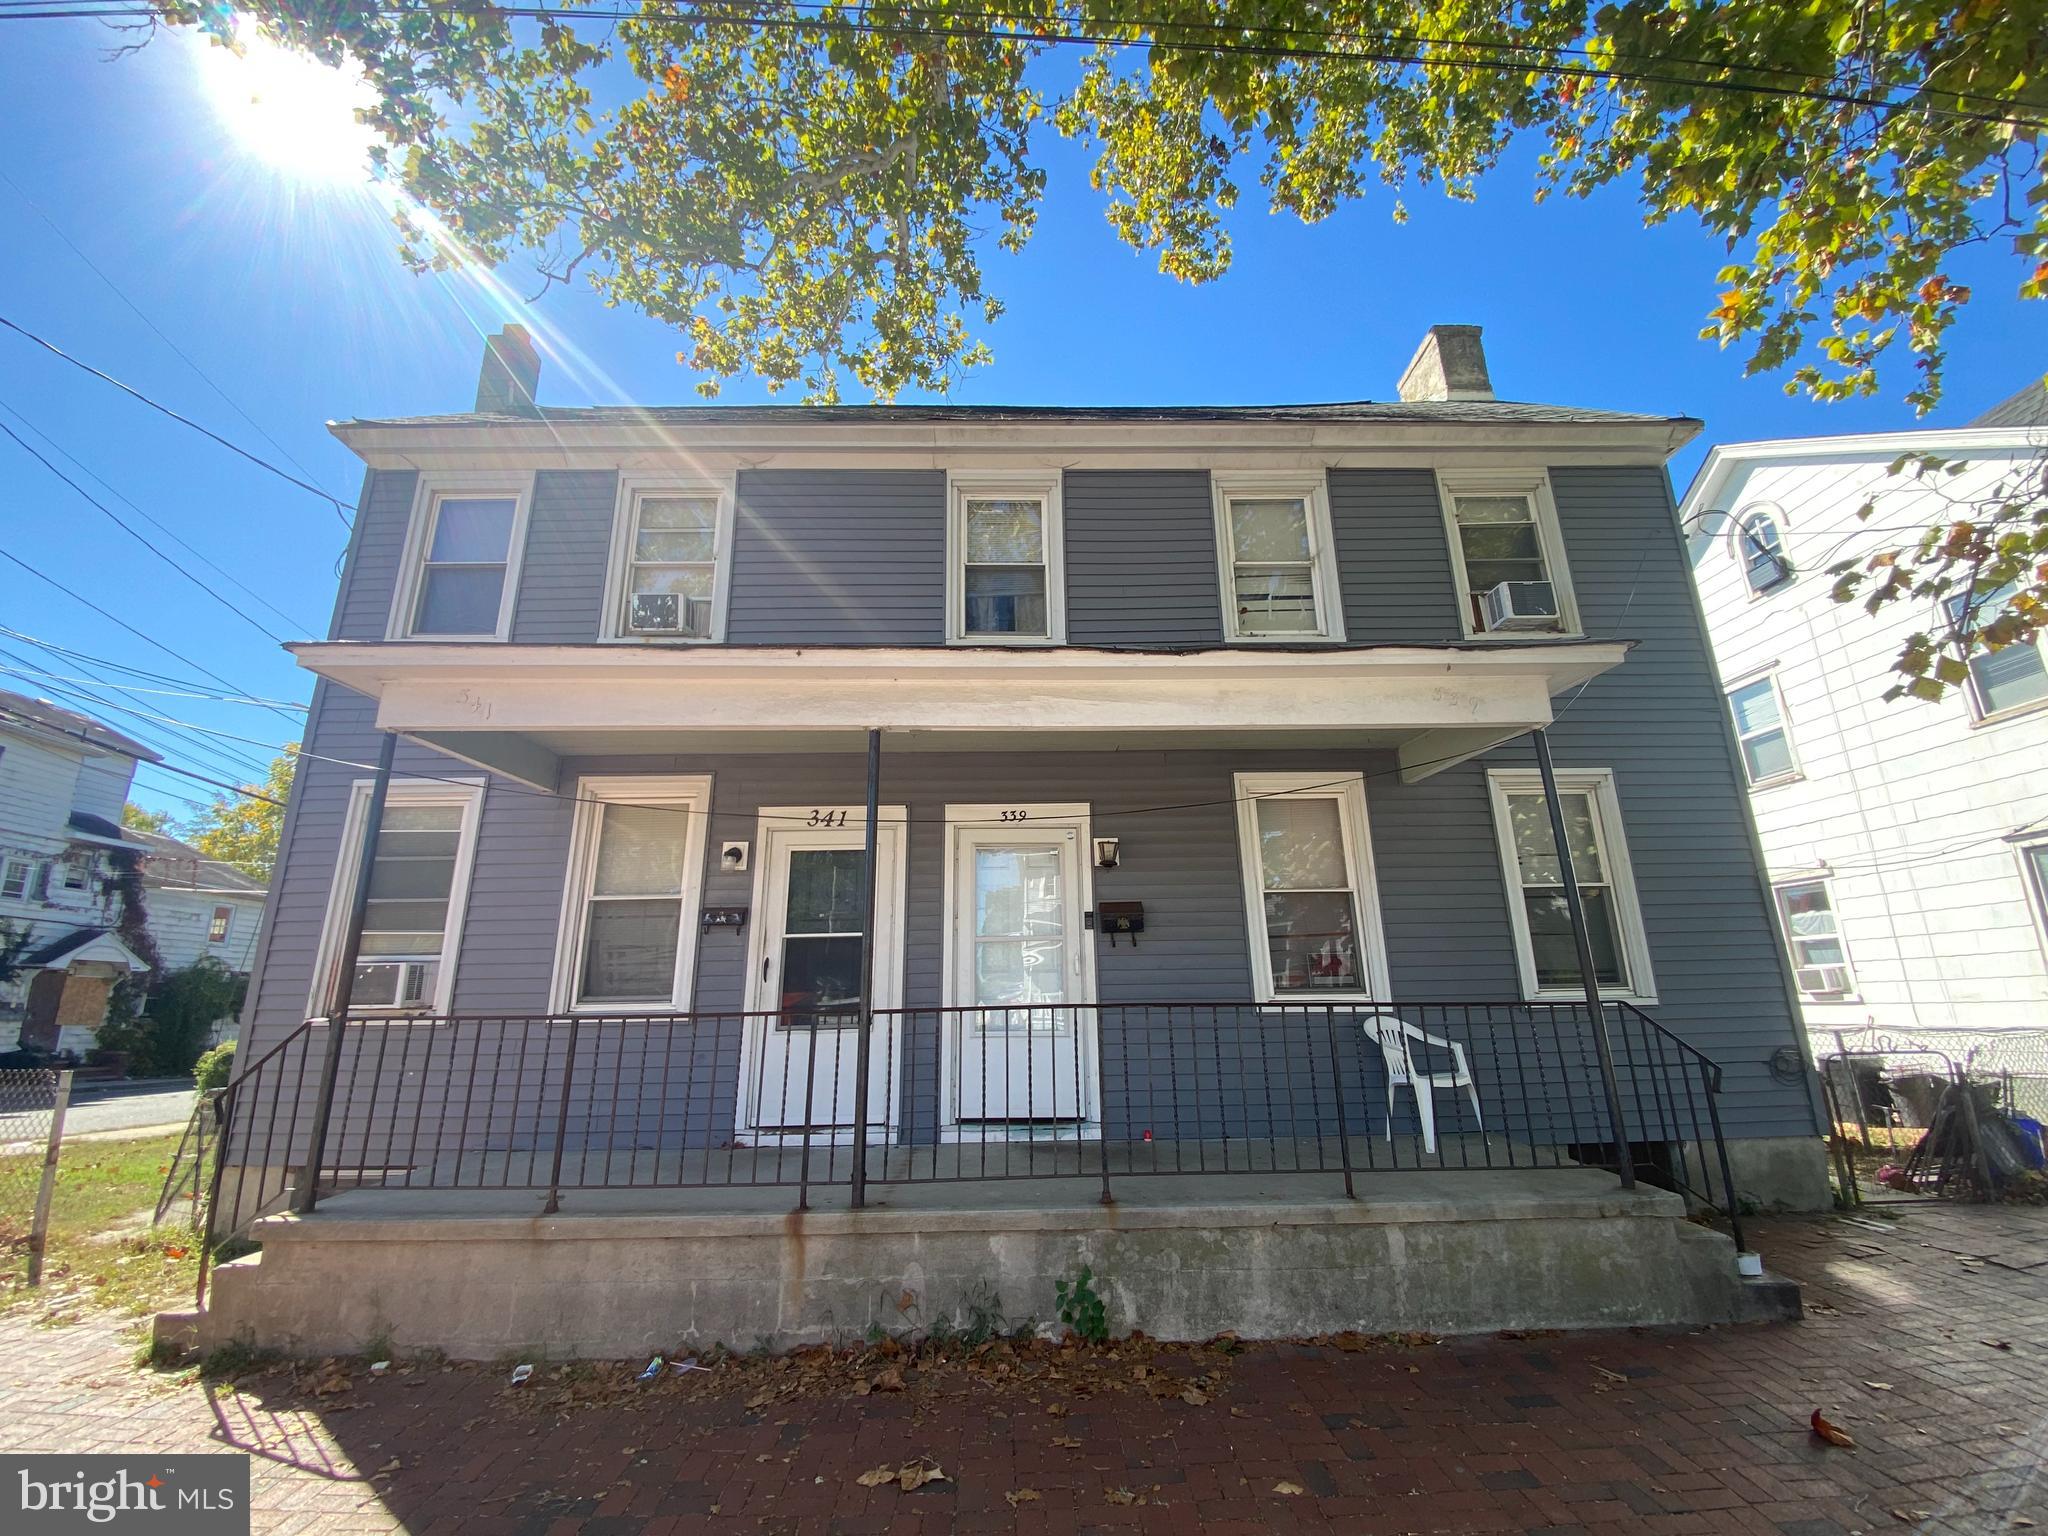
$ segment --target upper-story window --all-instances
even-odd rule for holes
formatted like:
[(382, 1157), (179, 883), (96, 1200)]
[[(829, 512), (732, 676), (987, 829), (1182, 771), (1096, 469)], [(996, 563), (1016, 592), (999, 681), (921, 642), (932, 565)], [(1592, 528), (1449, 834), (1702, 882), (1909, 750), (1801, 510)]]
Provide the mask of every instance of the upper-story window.
[(225, 942), (231, 929), (233, 913), (231, 906), (222, 905), (214, 907), (210, 917), (207, 934), (207, 943), (218, 944)]
[(509, 634), (514, 595), (525, 533), (530, 484), (513, 477), (444, 476), (421, 480), (388, 633), (391, 639), (505, 639)]
[(1736, 549), (1743, 566), (1745, 580), (1752, 593), (1762, 595), (1788, 582), (1794, 572), (1785, 554), (1777, 521), (1769, 512), (1758, 510), (1741, 515), (1737, 525)]
[(27, 899), (35, 887), (35, 861), (10, 857), (0, 868), (0, 897), (11, 899)]
[(1546, 472), (1535, 471), (1445, 473), (1439, 477), (1464, 628), (1467, 635), (1570, 635), (1581, 630), (1563, 550), (1563, 542)]
[(948, 531), (948, 639), (959, 644), (1046, 644), (1064, 641), (1063, 540), (1058, 479), (955, 477), (951, 480)]
[(733, 493), (723, 483), (640, 480), (622, 477), (606, 603), (608, 638), (714, 641), (723, 639), (733, 531)]
[(60, 885), (63, 890), (78, 892), (89, 888), (97, 860), (93, 854), (75, 851), (65, 854), (60, 864)]
[(1728, 697), (1748, 783), (1754, 787), (1791, 777), (1797, 770), (1781, 696), (1773, 673), (1729, 690)]
[(1213, 476), (1226, 639), (1283, 641), (1344, 638), (1327, 499), (1321, 477), (1300, 480)]
[(1795, 984), (1808, 997), (1839, 998), (1853, 991), (1853, 978), (1827, 880), (1813, 879), (1779, 885), (1775, 893), (1794, 967)]
[[(2039, 642), (2016, 641), (1994, 650), (1978, 647), (1969, 658), (1969, 692), (1974, 713), (1981, 719), (2029, 705), (2048, 697), (2048, 666), (2044, 666)], [(1974, 599), (1964, 593), (1947, 599), (1944, 605), (1947, 620), (1953, 631), (1976, 633), (1997, 617), (2018, 586), (2010, 584)]]

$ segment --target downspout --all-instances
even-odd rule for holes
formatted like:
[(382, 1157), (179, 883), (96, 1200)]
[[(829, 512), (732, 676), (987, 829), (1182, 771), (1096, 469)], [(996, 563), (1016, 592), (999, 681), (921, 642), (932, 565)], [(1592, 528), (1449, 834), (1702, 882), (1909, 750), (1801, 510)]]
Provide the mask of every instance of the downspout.
[(856, 1046), (854, 1097), (854, 1143), (852, 1151), (850, 1203), (855, 1210), (865, 1205), (869, 1092), (874, 1011), (875, 933), (878, 881), (878, 829), (881, 734), (879, 727), (868, 730), (867, 753), (863, 928), (861, 950), (858, 1032)]

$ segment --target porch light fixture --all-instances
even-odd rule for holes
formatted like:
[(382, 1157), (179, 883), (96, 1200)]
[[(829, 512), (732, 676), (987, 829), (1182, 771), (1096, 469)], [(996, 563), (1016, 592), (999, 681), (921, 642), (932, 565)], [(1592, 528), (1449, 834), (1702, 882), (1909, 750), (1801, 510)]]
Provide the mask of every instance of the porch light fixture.
[(1120, 843), (1117, 837), (1093, 838), (1092, 843), (1095, 868), (1112, 869), (1120, 866)]
[(746, 841), (725, 841), (721, 847), (721, 867), (724, 871), (733, 873), (744, 872), (748, 867), (749, 845)]

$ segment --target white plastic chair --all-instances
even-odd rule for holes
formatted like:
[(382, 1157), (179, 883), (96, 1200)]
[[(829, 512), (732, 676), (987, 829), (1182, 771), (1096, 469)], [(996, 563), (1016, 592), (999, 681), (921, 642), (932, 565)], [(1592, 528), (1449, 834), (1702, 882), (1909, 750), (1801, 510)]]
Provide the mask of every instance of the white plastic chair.
[[(1433, 1155), (1436, 1151), (1434, 1092), (1465, 1089), (1471, 1099), (1476, 1125), (1483, 1135), (1484, 1125), (1475, 1083), (1464, 1048), (1460, 1043), (1430, 1034), (1389, 1012), (1369, 1015), (1361, 1023), (1375, 1037), (1383, 1055), (1387, 1079), (1388, 1141), (1394, 1140), (1393, 1119), (1397, 1089), (1405, 1087), (1413, 1093), (1425, 1150)], [(1417, 1067), (1410, 1041), (1449, 1052), (1454, 1066), (1450, 1072), (1424, 1072)]]

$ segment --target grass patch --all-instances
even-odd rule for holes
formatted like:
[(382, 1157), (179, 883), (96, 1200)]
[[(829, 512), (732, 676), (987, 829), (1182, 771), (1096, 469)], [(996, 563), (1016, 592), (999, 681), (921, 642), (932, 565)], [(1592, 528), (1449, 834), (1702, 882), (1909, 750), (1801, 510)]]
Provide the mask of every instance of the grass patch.
[(199, 1238), (186, 1227), (172, 1223), (152, 1231), (148, 1220), (179, 1140), (179, 1132), (136, 1139), (69, 1142), (63, 1147), (54, 1192), (42, 1287), (31, 1290), (26, 1284), (30, 1224), (42, 1160), (42, 1152), (0, 1157), (0, 1309), (44, 1308), (49, 1322), (65, 1322), (86, 1311), (112, 1310), (129, 1316), (156, 1311), (189, 1299), (196, 1280)]

